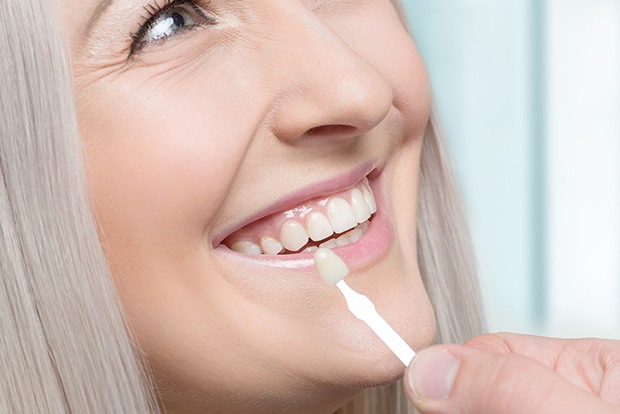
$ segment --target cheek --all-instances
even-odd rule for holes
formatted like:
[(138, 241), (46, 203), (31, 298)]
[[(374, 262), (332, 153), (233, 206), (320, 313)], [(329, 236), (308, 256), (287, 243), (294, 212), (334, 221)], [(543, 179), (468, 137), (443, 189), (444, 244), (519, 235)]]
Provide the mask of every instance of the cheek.
[[(237, 114), (246, 112), (244, 94), (227, 83), (209, 85), (205, 82), (161, 87), (130, 88), (141, 83), (126, 81), (124, 89), (115, 89), (107, 84), (90, 93), (98, 98), (78, 106), (90, 191), (97, 219), (101, 226), (101, 238), (124, 305), (132, 325), (146, 352), (162, 366), (177, 367), (195, 367), (192, 363), (178, 359), (184, 352), (172, 352), (178, 345), (178, 338), (197, 336), (198, 327), (217, 327), (218, 321), (211, 318), (227, 296), (204, 248), (204, 236), (215, 219), (246, 152), (255, 126), (249, 116), (242, 123)], [(216, 346), (217, 342), (201, 338), (199, 342), (204, 349), (206, 343)], [(221, 355), (224, 350), (213, 348), (212, 355)], [(188, 355), (200, 351), (186, 349)], [(194, 374), (186, 372), (188, 379)]]
[[(397, 31), (391, 36), (394, 46), (385, 50), (377, 50), (376, 66), (390, 79), (394, 88), (394, 106), (401, 112), (409, 130), (417, 137), (422, 134), (431, 111), (431, 88), (427, 70), (423, 61), (411, 39), (403, 29)], [(389, 37), (381, 41), (389, 43)]]
[(236, 118), (239, 105), (234, 93), (210, 89), (208, 97), (198, 89), (183, 93), (181, 88), (168, 92), (171, 88), (159, 88), (167, 91), (159, 95), (152, 92), (154, 88), (144, 88), (152, 91), (146, 96), (138, 90), (120, 93), (116, 96), (134, 96), (132, 103), (114, 98), (114, 89), (103, 92), (101, 102), (116, 102), (115, 108), (84, 107), (79, 115), (84, 125), (83, 129), (88, 176), (97, 213), (103, 225), (109, 242), (120, 235), (141, 242), (154, 243), (161, 239), (196, 233), (207, 228), (215, 215), (242, 159), (251, 136), (251, 128)]
[[(78, 105), (91, 196), (101, 231), (102, 241), (123, 302), (140, 339), (152, 344), (174, 343), (174, 334), (167, 341), (156, 326), (175, 326), (182, 332), (184, 328), (178, 321), (187, 321), (186, 326), (199, 315), (209, 312), (196, 312), (194, 296), (207, 284), (214, 291), (221, 292), (217, 277), (204, 278), (204, 274), (213, 275), (215, 270), (204, 250), (204, 235), (217, 215), (247, 148), (253, 129), (252, 122), (240, 122), (237, 115), (243, 101), (228, 84), (226, 91), (216, 85), (189, 88), (149, 87), (132, 90), (116, 90), (108, 84), (96, 91), (91, 105)], [(114, 102), (107, 107), (102, 107), (101, 102)], [(125, 85), (139, 84), (126, 81)]]

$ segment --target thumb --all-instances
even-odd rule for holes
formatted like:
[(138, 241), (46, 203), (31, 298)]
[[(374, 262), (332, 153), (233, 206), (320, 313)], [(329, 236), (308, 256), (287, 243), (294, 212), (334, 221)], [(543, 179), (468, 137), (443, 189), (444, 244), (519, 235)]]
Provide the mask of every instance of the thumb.
[(567, 381), (552, 370), (529, 358), (514, 354), (498, 354), (464, 346), (451, 345), (431, 347), (420, 352), (413, 360), (407, 371), (405, 379), (406, 392), (412, 402), (421, 413), (445, 414), (581, 414), (586, 412), (604, 414), (618, 413), (617, 408)]

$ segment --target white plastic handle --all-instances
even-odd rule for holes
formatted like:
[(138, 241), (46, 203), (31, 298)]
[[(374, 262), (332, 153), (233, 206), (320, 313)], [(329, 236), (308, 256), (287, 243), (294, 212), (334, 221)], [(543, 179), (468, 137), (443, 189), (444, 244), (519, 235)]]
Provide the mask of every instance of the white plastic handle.
[(367, 324), (370, 328), (388, 347), (400, 360), (407, 367), (415, 356), (414, 351), (398, 334), (378, 313), (375, 306), (371, 300), (365, 296), (353, 290), (342, 280), (336, 284), (345, 298), (348, 308), (353, 315)]

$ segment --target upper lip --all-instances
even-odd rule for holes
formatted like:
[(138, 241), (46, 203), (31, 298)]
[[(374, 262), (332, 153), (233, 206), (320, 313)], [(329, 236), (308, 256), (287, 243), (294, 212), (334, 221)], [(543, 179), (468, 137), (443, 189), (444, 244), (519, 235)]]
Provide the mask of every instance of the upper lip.
[(213, 244), (215, 248), (228, 236), (251, 223), (272, 214), (292, 208), (308, 200), (342, 191), (354, 186), (364, 178), (372, 173), (378, 172), (376, 161), (369, 161), (343, 174), (320, 182), (311, 184), (284, 196), (273, 203), (242, 220), (215, 237)]

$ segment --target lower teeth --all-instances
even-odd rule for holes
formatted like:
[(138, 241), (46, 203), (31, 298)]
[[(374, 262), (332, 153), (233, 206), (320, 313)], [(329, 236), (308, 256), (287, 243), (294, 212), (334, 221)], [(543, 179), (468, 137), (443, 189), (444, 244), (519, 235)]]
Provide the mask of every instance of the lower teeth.
[[(302, 249), (301, 252), (306, 253), (311, 253), (315, 252), (319, 248), (332, 248), (344, 246), (357, 242), (365, 234), (368, 229), (369, 225), (369, 221), (367, 221), (340, 235), (336, 235), (335, 234), (336, 238), (332, 238), (318, 245), (313, 245)], [(289, 252), (285, 251), (278, 254), (280, 255), (285, 254), (291, 254), (296, 252)]]

